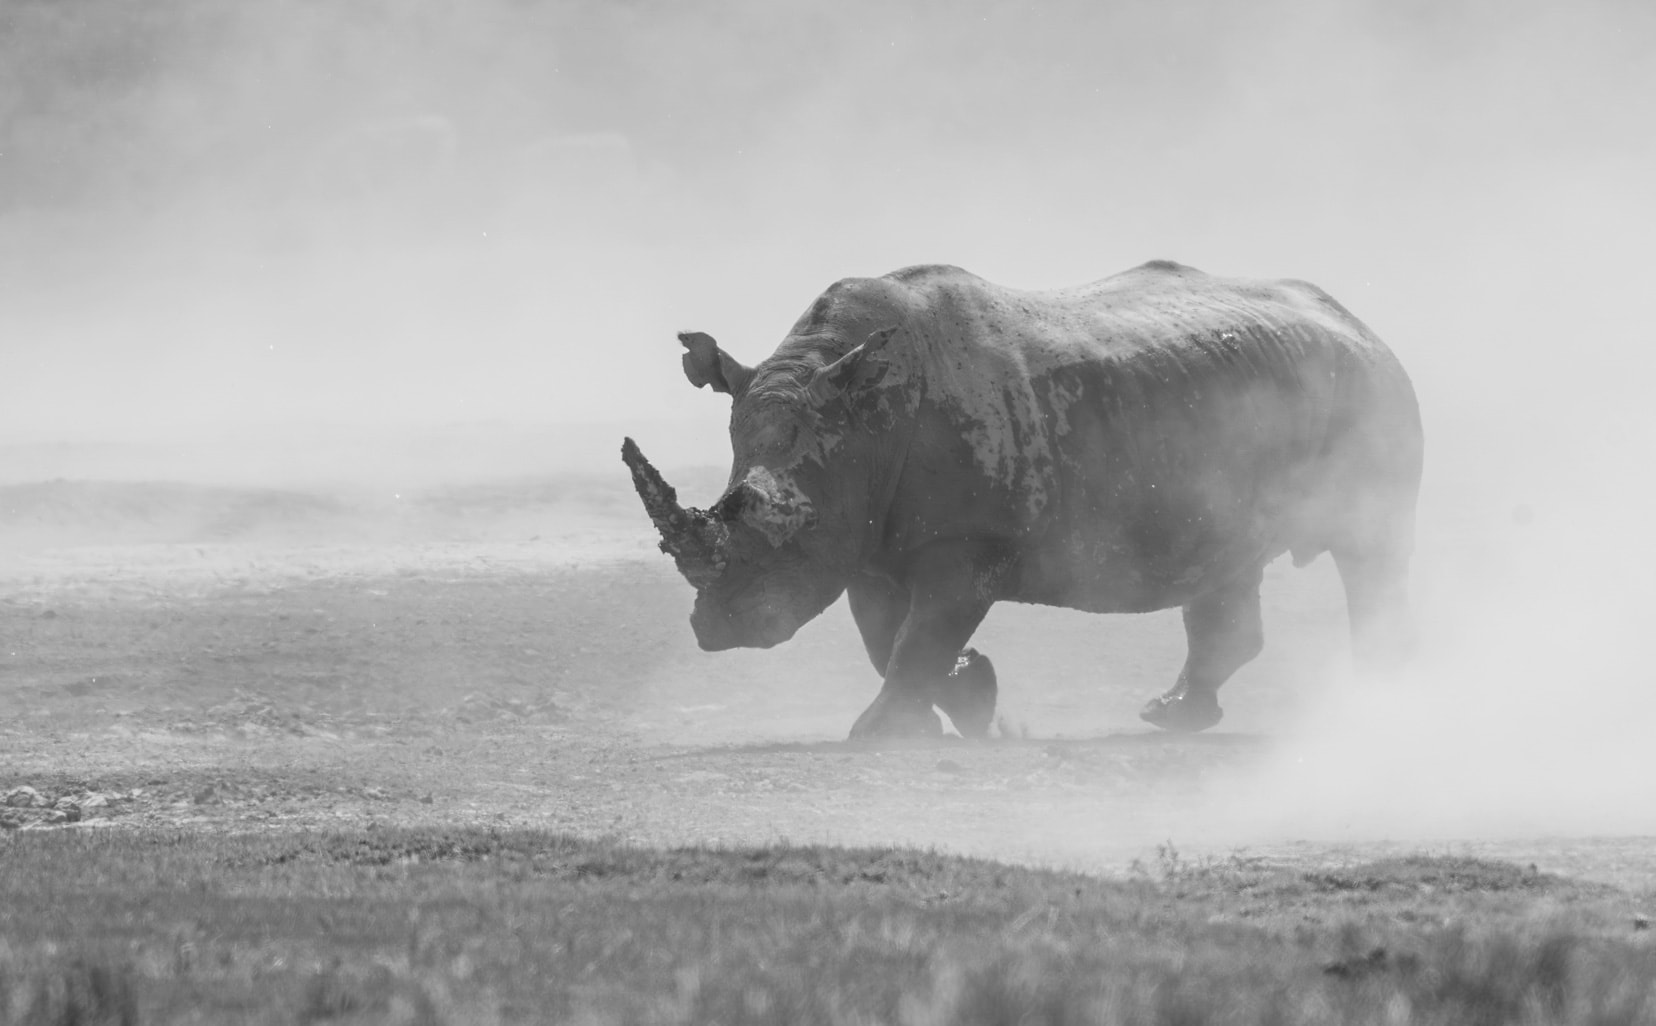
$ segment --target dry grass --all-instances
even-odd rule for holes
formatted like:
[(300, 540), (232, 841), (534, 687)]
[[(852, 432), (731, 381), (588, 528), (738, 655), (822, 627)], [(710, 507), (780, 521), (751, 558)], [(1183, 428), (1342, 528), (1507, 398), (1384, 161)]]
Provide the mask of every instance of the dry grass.
[(372, 830), (316, 837), (114, 833), (9, 834), (0, 884), (0, 1012), (15, 1023), (255, 1022), (404, 1023), (582, 1022), (593, 1023), (1639, 1023), (1656, 1021), (1656, 950), (1631, 928), (1631, 896), (1494, 863), (1416, 858), (1312, 874), (1244, 860), (1188, 866), (1167, 850), (1158, 866), (1127, 882), (910, 851), (807, 848), (646, 850), (549, 834)]

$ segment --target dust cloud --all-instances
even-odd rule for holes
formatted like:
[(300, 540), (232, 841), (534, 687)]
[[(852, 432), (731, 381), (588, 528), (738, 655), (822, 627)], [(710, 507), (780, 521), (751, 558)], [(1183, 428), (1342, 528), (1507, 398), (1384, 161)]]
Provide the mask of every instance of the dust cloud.
[(1270, 762), (1259, 775), (1228, 782), (1217, 790), (1211, 816), (1217, 832), (1238, 843), (1295, 837), (1333, 841), (1495, 839), (1547, 836), (1656, 834), (1656, 751), (1649, 742), (1656, 701), (1639, 639), (1656, 612), (1656, 603), (1632, 580), (1656, 555), (1637, 522), (1599, 510), (1567, 506), (1564, 523), (1512, 525), (1498, 564), (1482, 579), (1433, 569), (1431, 546), (1422, 547), (1415, 607), (1423, 635), (1417, 658), (1397, 679), (1356, 680), (1343, 660), (1330, 664), (1325, 684), (1297, 722), (1281, 731)]
[(0, 30), (0, 481), (83, 476), (278, 483), (621, 470), (612, 453), (624, 429), (668, 468), (724, 462), (723, 402), (684, 386), (672, 333), (703, 329), (748, 363), (763, 357), (817, 292), (836, 278), (939, 260), (1024, 288), (1073, 284), (1163, 256), (1223, 274), (1306, 277), (1324, 286), (1387, 339), (1415, 377), (1426, 421), (1428, 462), (1416, 568), (1425, 651), (1409, 680), (1387, 686), (1334, 680), (1316, 708), (1286, 730), (1281, 764), (1236, 788), (1225, 807), (1248, 829), (1374, 833), (1653, 829), (1650, 661), (1641, 652), (1653, 609), (1649, 287), (1656, 172), (1656, 9), (1643, 2), (1050, 3), (737, 3), (261, 0), (248, 3), (3, 0)]

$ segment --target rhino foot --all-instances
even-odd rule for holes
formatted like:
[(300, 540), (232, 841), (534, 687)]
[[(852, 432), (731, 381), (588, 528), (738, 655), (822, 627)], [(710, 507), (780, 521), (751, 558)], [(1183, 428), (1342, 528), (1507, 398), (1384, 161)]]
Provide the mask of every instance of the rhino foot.
[(942, 735), (941, 721), (929, 702), (918, 701), (903, 697), (895, 697), (883, 691), (873, 704), (859, 716), (849, 735), (849, 740), (870, 740), (882, 738), (934, 738)]
[(993, 721), (998, 693), (997, 678), (991, 661), (973, 648), (963, 649), (936, 705), (948, 716), (963, 738), (985, 738)]
[(1156, 727), (1173, 732), (1192, 733), (1206, 729), (1220, 722), (1223, 714), (1214, 693), (1207, 691), (1192, 691), (1183, 687), (1176, 687), (1168, 692), (1149, 701), (1140, 711), (1140, 718)]

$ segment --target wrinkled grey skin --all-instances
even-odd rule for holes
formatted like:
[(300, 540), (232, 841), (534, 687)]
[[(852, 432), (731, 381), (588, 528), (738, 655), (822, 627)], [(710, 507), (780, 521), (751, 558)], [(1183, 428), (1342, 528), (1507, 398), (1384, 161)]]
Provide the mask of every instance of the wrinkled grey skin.
[(1172, 688), (1146, 705), (1141, 718), (1167, 730), (1198, 731), (1219, 722), (1218, 687), (1263, 646), (1258, 591), (1264, 564), (1289, 551), (1299, 566), (1330, 550), (1343, 577), (1359, 667), (1380, 669), (1403, 654), (1405, 586), (1422, 458), (1422, 434), (1416, 398), (1400, 363), (1370, 331), (1322, 291), (1304, 282), (1225, 279), (1159, 260), (1089, 285), (1047, 292), (1007, 290), (953, 267), (913, 266), (876, 279), (841, 280), (819, 297), (768, 360), (746, 368), (700, 332), (681, 335), (689, 381), (731, 395), (734, 462), (728, 488), (709, 510), (685, 510), (629, 439), (623, 453), (667, 551), (697, 591), (691, 626), (704, 650), (776, 646), (844, 593), (884, 687), (851, 729), (852, 738), (936, 733), (939, 707), (970, 737), (988, 732), (997, 684), (989, 661), (965, 646), (993, 602), (1017, 600), (1112, 614), (1183, 607), (1189, 658)]

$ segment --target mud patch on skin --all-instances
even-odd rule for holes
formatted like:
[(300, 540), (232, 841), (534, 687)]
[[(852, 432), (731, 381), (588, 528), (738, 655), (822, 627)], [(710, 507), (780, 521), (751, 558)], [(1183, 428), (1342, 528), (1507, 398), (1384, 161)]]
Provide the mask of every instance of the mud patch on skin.
[(743, 505), (743, 520), (762, 533), (773, 548), (779, 547), (789, 538), (815, 520), (815, 510), (811, 501), (789, 476), (774, 473), (761, 465), (748, 470), (742, 486), (751, 490), (755, 500)]
[(1007, 376), (1019, 385), (995, 389), (996, 377), (963, 373), (953, 376), (953, 387), (941, 402), (950, 418), (958, 424), (985, 479), (1012, 494), (1023, 496), (1021, 514), (1034, 521), (1046, 508), (1052, 484), (1053, 454), (1046, 435), (1046, 414), (1031, 385), (1029, 375), (1020, 368)]

